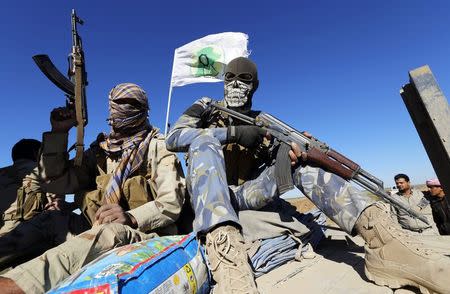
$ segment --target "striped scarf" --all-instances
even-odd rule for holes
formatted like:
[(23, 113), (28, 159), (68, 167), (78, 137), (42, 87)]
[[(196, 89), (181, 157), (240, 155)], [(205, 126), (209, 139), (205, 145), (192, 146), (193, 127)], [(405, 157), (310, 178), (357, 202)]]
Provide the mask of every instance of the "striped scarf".
[[(122, 150), (122, 154), (118, 165), (113, 172), (112, 176), (106, 187), (106, 191), (104, 199), (104, 204), (119, 203), (123, 192), (122, 190), (122, 186), (126, 179), (137, 170), (140, 168), (145, 158), (151, 140), (158, 133), (158, 129), (154, 128), (148, 132), (148, 130), (142, 131), (127, 139), (123, 144), (130, 147)], [(100, 147), (108, 154), (110, 154), (112, 150), (108, 146), (108, 139), (105, 141), (100, 143)]]
[(158, 129), (151, 127), (148, 121), (148, 102), (146, 94), (138, 85), (128, 83), (118, 85), (111, 90), (109, 96), (109, 102), (110, 118), (108, 119), (112, 127), (111, 133), (104, 141), (100, 143), (100, 146), (109, 157), (114, 157), (121, 156), (118, 165), (113, 172), (112, 176), (106, 187), (106, 193), (104, 199), (104, 204), (115, 203), (119, 203), (123, 193), (122, 188), (123, 184), (127, 178), (137, 170), (142, 165), (151, 140), (158, 132)]

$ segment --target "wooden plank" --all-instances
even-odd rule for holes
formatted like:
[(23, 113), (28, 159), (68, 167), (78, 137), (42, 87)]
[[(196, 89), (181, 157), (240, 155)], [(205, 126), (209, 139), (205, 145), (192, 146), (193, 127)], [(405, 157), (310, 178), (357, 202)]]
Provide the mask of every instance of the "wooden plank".
[(404, 86), (400, 91), (401, 95), (423, 144), (434, 169), (441, 183), (446, 195), (450, 195), (450, 112), (447, 100), (437, 83), (429, 67), (426, 65), (409, 72), (410, 79), (410, 83)]

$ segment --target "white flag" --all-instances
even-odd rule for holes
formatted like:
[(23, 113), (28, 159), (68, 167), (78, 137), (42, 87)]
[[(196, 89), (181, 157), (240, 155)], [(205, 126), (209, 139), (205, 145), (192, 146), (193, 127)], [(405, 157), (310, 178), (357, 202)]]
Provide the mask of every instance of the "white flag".
[(183, 86), (188, 84), (204, 82), (219, 82), (223, 80), (223, 72), (225, 67), (228, 62), (237, 57), (248, 57), (249, 53), (247, 49), (248, 39), (248, 35), (237, 32), (225, 32), (206, 36), (200, 39), (196, 40), (176, 49), (175, 51), (171, 85), (173, 87)]

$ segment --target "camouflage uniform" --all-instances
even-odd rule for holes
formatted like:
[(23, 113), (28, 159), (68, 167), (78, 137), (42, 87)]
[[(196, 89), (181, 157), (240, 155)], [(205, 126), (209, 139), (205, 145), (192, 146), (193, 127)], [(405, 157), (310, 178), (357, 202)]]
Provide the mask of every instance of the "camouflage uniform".
[(368, 194), (352, 185), (347, 181), (336, 175), (315, 167), (306, 166), (297, 168), (294, 173), (294, 184), (322, 211), (337, 224), (341, 228), (351, 235), (356, 222), (362, 211), (369, 206), (379, 200), (377, 197), (368, 195)]
[[(183, 152), (188, 152), (188, 168), (187, 187), (192, 197), (191, 201), (196, 215), (194, 226), (195, 232), (205, 232), (217, 225), (228, 221), (239, 223), (235, 210), (259, 209), (279, 195), (274, 175), (274, 166), (270, 164), (268, 149), (265, 145), (252, 150), (242, 148), (233, 155), (233, 150), (240, 147), (236, 144), (227, 144), (227, 126), (235, 123), (229, 118), (210, 108), (212, 99), (205, 97), (196, 101), (179, 119), (169, 133), (166, 142), (168, 150)], [(342, 228), (350, 233), (361, 212), (376, 200), (368, 197), (340, 177), (317, 168), (307, 166), (297, 168), (293, 173), (295, 185), (305, 193), (313, 202)], [(254, 117), (259, 113), (255, 111), (251, 111), (248, 115)], [(236, 173), (243, 170), (247, 173), (236, 176)], [(250, 158), (251, 162), (242, 163)], [(246, 168), (241, 169), (240, 164)], [(259, 168), (263, 164), (263, 169)]]
[[(54, 236), (66, 234), (57, 242), (62, 244), (48, 251), (42, 255), (9, 271), (4, 276), (12, 279), (21, 288), (26, 292), (41, 292), (46, 291), (90, 261), (102, 253), (110, 249), (154, 236), (153, 232), (173, 234), (177, 232), (174, 223), (177, 219), (184, 201), (185, 193), (185, 184), (182, 170), (176, 155), (166, 150), (163, 137), (158, 135), (150, 141), (146, 159), (136, 174), (144, 176), (154, 192), (154, 200), (128, 211), (137, 221), (138, 228), (135, 230), (125, 225), (113, 224), (97, 226), (76, 237), (72, 236), (67, 220), (53, 223), (53, 227), (58, 223), (65, 224), (63, 230), (57, 230), (50, 227), (41, 235), (37, 234), (35, 242), (41, 242), (45, 240), (51, 240), (56, 243)], [(42, 177), (54, 179), (45, 186), (49, 190), (59, 193), (72, 193), (89, 188), (95, 188), (94, 180), (99, 173), (98, 151), (94, 146), (85, 152), (82, 167), (76, 168), (68, 161), (67, 146), (68, 133), (44, 133), (42, 154), (40, 164)], [(117, 160), (107, 157), (105, 164), (106, 172), (111, 173), (118, 164)], [(62, 243), (68, 235), (71, 239), (66, 242)], [(37, 217), (32, 220), (36, 222), (42, 218)], [(56, 219), (53, 213), (51, 218)]]
[[(180, 118), (168, 136), (166, 143), (169, 150), (188, 152), (188, 188), (192, 194), (192, 203), (197, 218), (194, 225), (196, 231), (206, 233), (206, 252), (211, 268), (213, 278), (217, 283), (215, 291), (222, 293), (229, 293), (233, 290), (239, 290), (235, 293), (256, 293), (257, 289), (244, 252), (243, 239), (234, 224), (228, 225), (224, 222), (238, 223), (235, 211), (242, 208), (241, 203), (248, 209), (254, 209), (280, 194), (274, 178), (275, 174), (270, 161), (261, 160), (262, 165), (244, 163), (245, 171), (257, 170), (261, 165), (266, 168), (258, 174), (249, 174), (245, 177), (238, 177), (246, 184), (230, 182), (234, 178), (233, 174), (242, 171), (239, 167), (246, 158), (237, 152), (231, 161), (227, 160), (227, 153), (237, 149), (230, 146), (229, 142), (239, 142), (242, 146), (249, 146), (241, 154), (254, 155), (256, 159), (264, 159), (264, 150), (250, 150), (265, 135), (262, 130), (252, 126), (240, 126), (208, 105), (213, 101), (208, 98), (202, 98), (192, 105)], [(378, 284), (396, 288), (406, 285), (418, 287), (424, 293), (449, 293), (448, 279), (450, 267), (450, 261), (441, 255), (441, 247), (438, 251), (430, 249), (428, 244), (416, 239), (401, 230), (392, 218), (387, 206), (377, 199), (357, 189), (340, 177), (313, 166), (300, 166), (294, 170), (292, 175), (295, 185), (311, 199), (316, 206), (348, 233), (357, 233), (366, 241), (365, 272), (368, 278)], [(257, 112), (251, 111), (251, 99), (259, 84), (256, 65), (247, 58), (239, 57), (229, 62), (225, 70), (224, 100), (222, 104), (253, 117), (258, 116)], [(237, 285), (236, 280), (242, 281)], [(228, 187), (232, 192), (227, 192)]]

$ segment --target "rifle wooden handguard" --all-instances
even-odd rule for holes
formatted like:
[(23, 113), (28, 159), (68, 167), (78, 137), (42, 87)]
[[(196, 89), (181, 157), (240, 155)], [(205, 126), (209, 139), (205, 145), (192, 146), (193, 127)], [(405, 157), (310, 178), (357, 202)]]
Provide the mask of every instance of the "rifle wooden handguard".
[(326, 154), (320, 151), (316, 148), (312, 148), (307, 151), (307, 160), (317, 166), (328, 171), (337, 175), (347, 180), (352, 179), (354, 172), (353, 170), (347, 168), (337, 161), (332, 159)]

